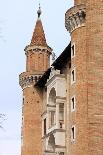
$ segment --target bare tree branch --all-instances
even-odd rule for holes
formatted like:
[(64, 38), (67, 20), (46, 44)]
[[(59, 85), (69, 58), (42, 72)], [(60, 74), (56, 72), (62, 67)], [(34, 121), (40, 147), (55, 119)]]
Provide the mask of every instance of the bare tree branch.
[(0, 128), (4, 129), (3, 128), (3, 126), (2, 125), (5, 120), (5, 114), (0, 114)]

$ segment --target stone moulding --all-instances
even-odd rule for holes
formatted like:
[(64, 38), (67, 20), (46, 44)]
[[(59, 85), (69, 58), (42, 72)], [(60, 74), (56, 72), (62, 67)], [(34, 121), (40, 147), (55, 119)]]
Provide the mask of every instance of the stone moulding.
[(37, 46), (33, 45), (35, 46), (31, 45), (33, 46), (27, 45), (29, 46), (26, 46), (24, 50), (26, 55), (28, 55), (29, 51), (32, 51), (33, 53), (36, 52), (45, 52), (49, 54), (53, 53), (52, 52), (52, 48), (48, 47), (50, 46), (45, 47), (41, 46)]
[(69, 30), (70, 34), (71, 32), (78, 28), (82, 26), (85, 26), (86, 14), (86, 8), (84, 4), (80, 4), (82, 5), (77, 5), (71, 8), (66, 12), (65, 17), (65, 26), (68, 32)]
[(31, 85), (33, 85), (41, 78), (42, 74), (36, 74), (38, 75), (34, 74), (28, 74), (25, 72), (19, 75), (19, 83), (22, 88), (23, 89)]

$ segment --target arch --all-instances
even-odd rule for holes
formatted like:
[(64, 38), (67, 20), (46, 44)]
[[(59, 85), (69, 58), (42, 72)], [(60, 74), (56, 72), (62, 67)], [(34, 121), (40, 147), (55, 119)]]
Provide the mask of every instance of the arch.
[(49, 95), (49, 100), (48, 98), (49, 104), (54, 105), (55, 105), (56, 101), (56, 92), (54, 87), (53, 87), (50, 92)]
[(48, 150), (53, 151), (55, 151), (55, 138), (53, 134), (51, 134), (48, 141)]

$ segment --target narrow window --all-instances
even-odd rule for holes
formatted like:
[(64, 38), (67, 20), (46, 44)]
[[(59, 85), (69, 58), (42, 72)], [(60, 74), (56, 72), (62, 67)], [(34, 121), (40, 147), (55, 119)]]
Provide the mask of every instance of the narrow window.
[(74, 42), (71, 46), (71, 57), (72, 59), (75, 55), (75, 46)]
[(59, 106), (59, 118), (60, 128), (62, 128), (64, 121), (64, 103), (60, 103)]
[(60, 121), (64, 121), (64, 103), (61, 103), (59, 106), (59, 119)]
[(71, 111), (75, 111), (75, 97), (74, 95), (71, 99)]
[(71, 72), (71, 84), (73, 84), (76, 80), (76, 76), (75, 78), (76, 74), (75, 76), (75, 70), (74, 68)]
[(44, 120), (44, 135), (46, 135), (46, 117)]
[(24, 102), (25, 100), (23, 96), (23, 100), (22, 103), (23, 101), (22, 106), (24, 106)]
[(75, 141), (75, 126), (72, 126), (71, 133), (71, 140), (74, 141)]
[(75, 78), (74, 77), (74, 69), (72, 72), (72, 80), (73, 82)]
[(55, 112), (53, 111), (51, 111), (51, 126), (55, 124)]
[(54, 125), (55, 125), (55, 111), (50, 111), (49, 115), (50, 119), (49, 117), (50, 127)]

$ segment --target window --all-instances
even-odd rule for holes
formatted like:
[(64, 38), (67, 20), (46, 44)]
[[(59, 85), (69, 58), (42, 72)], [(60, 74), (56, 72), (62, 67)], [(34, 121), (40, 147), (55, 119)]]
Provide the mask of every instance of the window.
[(46, 135), (46, 117), (44, 120), (44, 135)]
[(76, 74), (75, 71), (76, 73), (75, 69), (75, 67), (71, 72), (71, 84), (73, 84), (76, 80)]
[(50, 127), (54, 125), (55, 125), (55, 111), (50, 111), (49, 114), (50, 119), (49, 117)]
[(49, 94), (49, 99), (48, 100), (50, 105), (55, 105), (56, 101), (56, 93), (55, 88), (52, 88)]
[(64, 103), (60, 103), (59, 106), (59, 118), (60, 128), (62, 128), (64, 121)]
[(25, 98), (26, 97), (23, 97), (22, 106), (24, 106)]
[(60, 121), (64, 121), (64, 103), (60, 103), (59, 108), (59, 119)]
[(73, 82), (75, 78), (74, 77), (74, 69), (72, 72), (72, 80)]
[(74, 42), (71, 46), (71, 57), (72, 59), (75, 55), (75, 46)]
[(71, 141), (74, 142), (75, 140), (75, 126), (72, 126), (71, 131)]
[(75, 111), (75, 104), (76, 100), (75, 102), (75, 97), (74, 95), (71, 99), (71, 111)]

